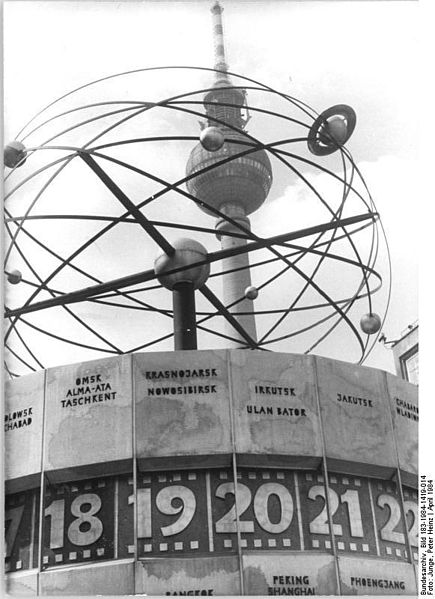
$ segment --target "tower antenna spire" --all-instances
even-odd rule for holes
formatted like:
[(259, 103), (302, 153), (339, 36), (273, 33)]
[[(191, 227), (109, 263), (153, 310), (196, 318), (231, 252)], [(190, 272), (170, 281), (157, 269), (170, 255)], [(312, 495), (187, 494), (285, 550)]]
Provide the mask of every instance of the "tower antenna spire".
[[(214, 47), (215, 61), (214, 68), (219, 71), (228, 72), (228, 65), (226, 61), (222, 17), (223, 8), (218, 0), (213, 3), (211, 9), (213, 24), (213, 31)], [(215, 75), (219, 78), (219, 74)]]

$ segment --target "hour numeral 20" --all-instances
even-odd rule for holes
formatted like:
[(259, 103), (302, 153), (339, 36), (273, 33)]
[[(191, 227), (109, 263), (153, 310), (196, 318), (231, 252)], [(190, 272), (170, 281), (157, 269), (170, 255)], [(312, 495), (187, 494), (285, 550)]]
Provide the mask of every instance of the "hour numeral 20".
[[(255, 494), (253, 506), (255, 518), (259, 526), (268, 533), (277, 534), (284, 532), (290, 526), (293, 516), (294, 510), (292, 497), (287, 488), (278, 483), (265, 483), (259, 487)], [(235, 502), (230, 510), (216, 522), (215, 527), (216, 533), (237, 533), (237, 527)], [(238, 515), (240, 519), (251, 504), (252, 496), (251, 490), (245, 485), (241, 483), (237, 483), (236, 489), (237, 497)], [(280, 503), (280, 510), (281, 514), (280, 521), (276, 523), (271, 522), (268, 509), (269, 498), (274, 495), (277, 497)], [(216, 490), (216, 497), (223, 499), (229, 494), (235, 495), (235, 488), (233, 482), (228, 482), (220, 485)], [(254, 533), (254, 522), (251, 520), (239, 520), (240, 533)]]

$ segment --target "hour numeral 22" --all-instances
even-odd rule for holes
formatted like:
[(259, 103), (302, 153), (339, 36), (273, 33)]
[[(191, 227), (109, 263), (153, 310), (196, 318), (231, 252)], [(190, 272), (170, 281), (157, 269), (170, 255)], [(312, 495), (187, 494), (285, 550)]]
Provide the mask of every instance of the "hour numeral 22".
[[(394, 496), (382, 493), (377, 497), (377, 505), (382, 509), (389, 508), (389, 517), (387, 521), (380, 531), (380, 535), (382, 540), (390, 542), (394, 542), (400, 544), (405, 544), (405, 536), (403, 532), (398, 532), (394, 530), (401, 520), (401, 514), (400, 505), (398, 501)], [(416, 503), (411, 501), (404, 501), (404, 507), (405, 515), (412, 514), (412, 522), (409, 531), (409, 538), (411, 546), (418, 546), (418, 507)]]

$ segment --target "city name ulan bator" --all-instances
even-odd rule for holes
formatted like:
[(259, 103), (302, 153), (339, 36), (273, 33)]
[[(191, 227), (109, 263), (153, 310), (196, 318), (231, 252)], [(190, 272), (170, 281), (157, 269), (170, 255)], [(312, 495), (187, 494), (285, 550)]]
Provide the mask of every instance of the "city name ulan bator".
[(303, 408), (286, 407), (274, 406), (267, 406), (247, 405), (246, 408), (248, 414), (263, 415), (291, 416), (306, 416), (306, 410)]

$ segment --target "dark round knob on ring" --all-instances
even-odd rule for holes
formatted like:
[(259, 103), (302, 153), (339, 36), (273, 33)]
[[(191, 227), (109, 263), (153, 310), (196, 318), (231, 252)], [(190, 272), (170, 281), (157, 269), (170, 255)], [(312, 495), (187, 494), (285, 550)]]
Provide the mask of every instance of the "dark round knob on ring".
[(9, 168), (13, 168), (17, 166), (22, 166), (26, 159), (26, 150), (25, 145), (18, 141), (12, 141), (5, 146), (4, 153), (4, 165)]
[(22, 279), (22, 273), (18, 270), (14, 270), (10, 272), (9, 272), (7, 276), (7, 279), (9, 283), (14, 284), (14, 285), (19, 283)]
[(375, 313), (368, 313), (363, 315), (360, 321), (360, 325), (363, 332), (369, 335), (375, 334), (380, 330), (381, 326), (381, 319), (379, 315)]
[(200, 135), (200, 141), (202, 145), (206, 150), (211, 152), (219, 150), (223, 145), (225, 141), (225, 138), (221, 130), (217, 127), (211, 127), (213, 126), (205, 128)]

